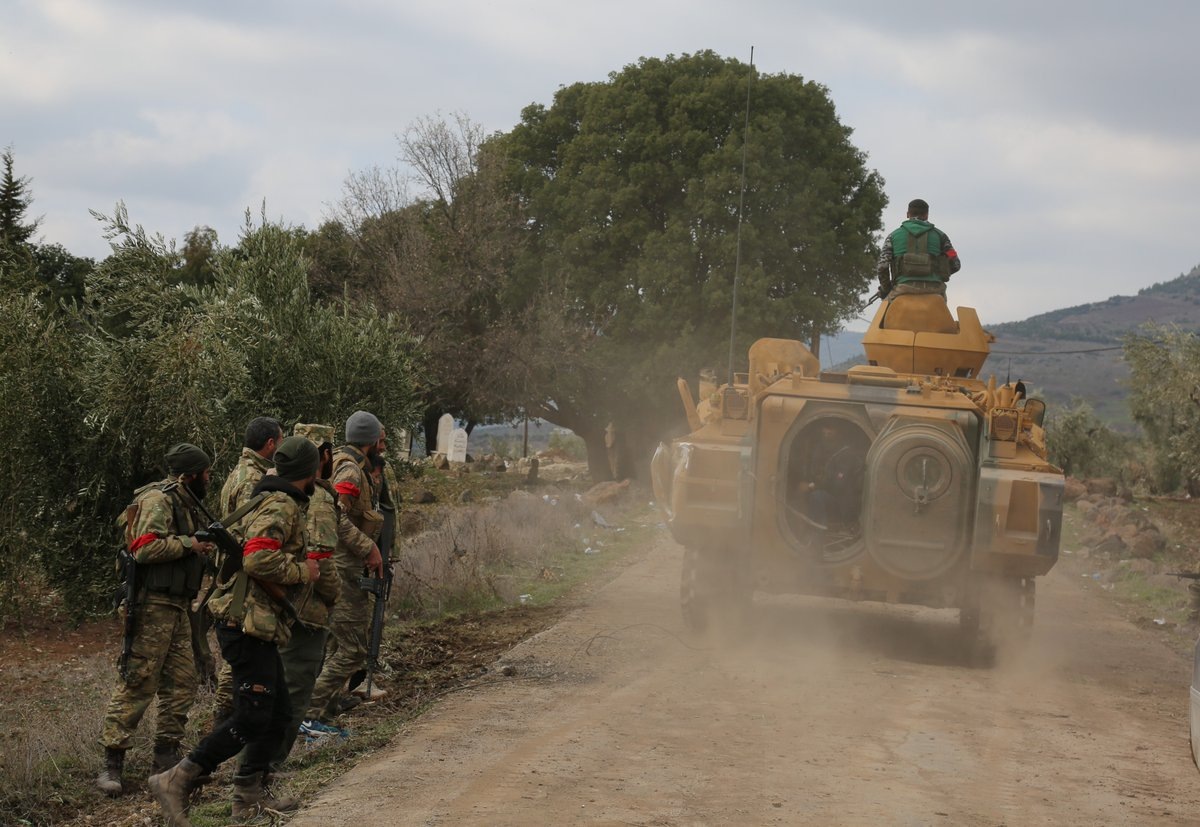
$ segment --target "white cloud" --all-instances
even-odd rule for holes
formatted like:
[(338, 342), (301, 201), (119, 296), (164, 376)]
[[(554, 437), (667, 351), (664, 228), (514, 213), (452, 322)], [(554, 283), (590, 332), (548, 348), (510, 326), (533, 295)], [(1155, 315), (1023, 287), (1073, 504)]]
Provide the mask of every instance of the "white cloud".
[[(353, 0), (333, 7), (309, 0), (198, 4), (122, 0), (26, 0), (8, 11), (0, 36), (0, 106), (21, 173), (34, 177), (35, 212), (45, 214), (44, 235), (84, 254), (106, 251), (87, 209), (126, 200), (135, 219), (171, 235), (208, 223), (227, 241), (236, 237), (244, 209), (267, 201), (268, 214), (313, 226), (350, 171), (395, 160), (394, 133), (433, 110), (466, 112), (490, 129), (508, 129), (530, 101), (548, 102), (559, 85), (597, 80), (642, 56), (712, 49), (745, 60), (752, 43), (762, 71), (795, 73), (828, 86), (857, 143), (888, 181), (887, 226), (897, 224), (909, 197), (926, 197), (963, 254), (965, 269), (951, 284), (951, 303), (976, 303), (987, 320), (1012, 319), (1161, 281), (1200, 261), (1194, 237), (1194, 194), (1200, 186), (1200, 143), (1191, 127), (1200, 112), (1171, 89), (1197, 75), (1200, 57), (1188, 41), (1198, 15), (1193, 4), (1170, 0), (1132, 15), (1117, 2), (1015, 3), (986, 7), (931, 2), (917, 25), (892, 3), (815, 0), (802, 6), (766, 0), (736, 6), (711, 0), (566, 4), (540, 0), (503, 4), (471, 0), (449, 6), (411, 0)], [(1124, 42), (1118, 66), (1110, 56)]]

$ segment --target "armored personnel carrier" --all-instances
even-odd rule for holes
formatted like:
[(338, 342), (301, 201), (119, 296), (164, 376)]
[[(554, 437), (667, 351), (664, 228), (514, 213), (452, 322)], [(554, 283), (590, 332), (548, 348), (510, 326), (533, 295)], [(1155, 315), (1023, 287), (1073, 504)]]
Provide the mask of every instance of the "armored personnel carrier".
[(732, 384), (717, 386), (710, 371), (701, 375), (698, 400), (682, 378), (678, 386), (692, 433), (659, 447), (652, 464), (653, 484), (671, 533), (686, 548), (680, 589), (687, 625), (700, 630), (720, 618), (740, 619), (756, 592), (811, 594), (958, 609), (965, 637), (988, 645), (1007, 634), (1028, 632), (1034, 619), (1035, 578), (1050, 571), (1059, 554), (1064, 477), (1047, 459), (1042, 401), (1025, 398), (1024, 385), (981, 378), (993, 337), (982, 328), (974, 308), (959, 307), (957, 321), (940, 295), (906, 295), (882, 302), (863, 341), (867, 363), (841, 372), (822, 371), (816, 358), (799, 341), (760, 338), (749, 350), (749, 373), (734, 375)]

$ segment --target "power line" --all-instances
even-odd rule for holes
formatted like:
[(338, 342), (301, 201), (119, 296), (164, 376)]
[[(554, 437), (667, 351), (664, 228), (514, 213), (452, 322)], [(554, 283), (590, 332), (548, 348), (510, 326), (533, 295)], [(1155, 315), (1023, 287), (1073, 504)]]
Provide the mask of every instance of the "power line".
[(1061, 355), (1093, 353), (1117, 350), (1124, 350), (1124, 345), (1112, 346), (1084, 349), (1053, 351), (1013, 351), (991, 350), (988, 353), (998, 355)]

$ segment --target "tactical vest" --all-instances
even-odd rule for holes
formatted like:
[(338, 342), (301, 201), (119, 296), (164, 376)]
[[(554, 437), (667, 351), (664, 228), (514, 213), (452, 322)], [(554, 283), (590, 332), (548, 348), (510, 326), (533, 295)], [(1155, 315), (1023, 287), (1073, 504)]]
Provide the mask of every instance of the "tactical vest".
[(383, 522), (383, 516), (376, 508), (375, 499), (377, 495), (371, 482), (369, 474), (362, 469), (359, 451), (349, 447), (338, 448), (333, 457), (332, 475), (336, 477), (340, 469), (347, 464), (357, 465), (361, 472), (360, 475), (367, 490), (360, 492), (357, 503), (362, 509), (350, 511), (347, 516), (356, 527), (374, 541), (378, 539)]
[[(148, 592), (191, 601), (197, 596), (203, 580), (205, 561), (200, 555), (190, 553), (170, 562), (137, 565), (139, 589)], [(172, 521), (177, 534), (190, 534), (194, 528), (190, 514), (182, 506), (172, 490), (181, 483), (176, 482), (166, 483), (160, 481), (141, 487), (135, 491), (135, 498), (118, 519), (118, 524), (123, 524), (127, 547), (131, 548), (134, 540), (132, 536), (141, 504), (141, 497), (146, 491), (155, 490), (167, 493), (171, 503)]]
[(895, 263), (895, 276), (898, 282), (909, 281), (946, 281), (949, 277), (949, 260), (941, 251), (943, 236), (932, 226), (919, 233), (914, 233), (906, 226), (902, 226), (892, 234), (893, 256)]

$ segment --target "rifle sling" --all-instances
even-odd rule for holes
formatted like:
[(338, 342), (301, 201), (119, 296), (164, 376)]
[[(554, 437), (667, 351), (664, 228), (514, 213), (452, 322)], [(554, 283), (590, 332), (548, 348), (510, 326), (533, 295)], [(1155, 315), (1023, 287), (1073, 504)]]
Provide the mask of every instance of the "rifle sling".
[(240, 507), (228, 515), (225, 516), (222, 523), (227, 530), (234, 525), (244, 516), (261, 502), (265, 497), (267, 493), (260, 493), (254, 496)]
[(229, 609), (230, 616), (236, 618), (240, 619), (244, 617), (244, 605), (249, 585), (250, 577), (246, 573), (244, 569), (240, 569), (235, 575), (232, 595), (232, 599)]
[[(253, 497), (240, 507), (224, 518), (222, 525), (227, 528), (233, 525), (261, 502), (267, 494), (261, 493)], [(207, 604), (218, 584), (215, 574), (210, 585), (199, 605), (203, 607)], [(241, 587), (241, 599), (235, 598), (235, 602), (239, 610), (244, 602), (246, 587), (243, 583)], [(238, 575), (243, 574), (239, 568)], [(239, 586), (235, 584), (235, 590)]]

